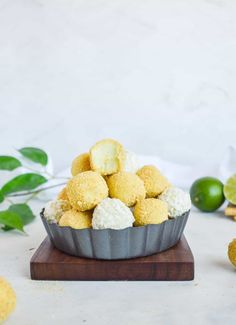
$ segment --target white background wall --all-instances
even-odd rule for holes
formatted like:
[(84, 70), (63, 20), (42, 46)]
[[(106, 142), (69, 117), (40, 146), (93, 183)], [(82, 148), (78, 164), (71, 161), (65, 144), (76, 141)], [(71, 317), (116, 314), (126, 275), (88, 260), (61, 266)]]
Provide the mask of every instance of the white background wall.
[(155, 154), (174, 161), (195, 163), (200, 160), (212, 161), (221, 159), (228, 144), (234, 143), (236, 123), (236, 2), (232, 0), (118, 0), (109, 1), (105, 0), (0, 0), (0, 154), (8, 153), (12, 147), (27, 145), (41, 146), (50, 151), (58, 170), (67, 166), (75, 155), (91, 146), (95, 141), (104, 137), (113, 137), (118, 139), (133, 151), (145, 154)]
[[(57, 170), (67, 167), (75, 155), (86, 150), (97, 140), (107, 136), (117, 138), (132, 150), (144, 154), (158, 155), (172, 161), (195, 164), (201, 161), (213, 162), (222, 158), (228, 144), (235, 143), (236, 127), (236, 0), (0, 0), (0, 154), (10, 153), (12, 148), (28, 145), (41, 146), (51, 152)], [(210, 215), (192, 210), (185, 233), (195, 258), (195, 281), (186, 283), (134, 282), (115, 283), (111, 282), (59, 282), (48, 283), (29, 281), (29, 260), (45, 236), (45, 231), (39, 218), (25, 229), (30, 236), (22, 236), (12, 232), (0, 234), (0, 274), (10, 280), (17, 294), (17, 307), (8, 323), (9, 325), (94, 324), (110, 325), (125, 324), (147, 325), (160, 324), (235, 325), (235, 273), (227, 258), (227, 245), (235, 236), (235, 224), (220, 211)], [(32, 207), (37, 216), (42, 207), (42, 202), (34, 201)], [(0, 186), (3, 179), (0, 174)]]

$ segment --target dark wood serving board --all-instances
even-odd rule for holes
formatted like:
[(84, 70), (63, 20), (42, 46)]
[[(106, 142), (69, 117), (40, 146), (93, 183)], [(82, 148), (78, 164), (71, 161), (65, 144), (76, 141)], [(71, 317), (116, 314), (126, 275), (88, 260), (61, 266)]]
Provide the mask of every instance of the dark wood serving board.
[(81, 258), (68, 255), (56, 249), (51, 243), (47, 236), (33, 256), (30, 263), (31, 278), (35, 280), (79, 280), (83, 281), (98, 280), (104, 281), (109, 280), (119, 280), (140, 281), (144, 280), (159, 281), (184, 281), (193, 280), (194, 276), (194, 258), (184, 235), (178, 243), (178, 244), (164, 252), (146, 257), (124, 260), (117, 260), (115, 261)]

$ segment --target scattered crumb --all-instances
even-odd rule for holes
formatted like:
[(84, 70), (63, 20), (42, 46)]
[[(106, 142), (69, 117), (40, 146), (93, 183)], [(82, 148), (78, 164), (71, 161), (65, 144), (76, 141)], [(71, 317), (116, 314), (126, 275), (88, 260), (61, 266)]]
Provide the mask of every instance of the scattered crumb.
[(37, 281), (37, 282), (30, 280), (32, 281), (35, 288), (35, 289), (40, 290), (42, 290), (50, 293), (57, 292), (63, 292), (64, 290), (64, 289), (57, 281), (49, 283), (50, 282), (42, 281)]

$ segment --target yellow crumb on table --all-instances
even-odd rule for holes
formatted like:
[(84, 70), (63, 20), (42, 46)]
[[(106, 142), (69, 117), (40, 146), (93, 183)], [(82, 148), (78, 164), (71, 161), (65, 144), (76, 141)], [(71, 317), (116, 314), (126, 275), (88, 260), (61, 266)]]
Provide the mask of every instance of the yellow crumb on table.
[(228, 205), (225, 209), (225, 215), (228, 216), (235, 216), (236, 214), (236, 206), (230, 205)]
[(236, 220), (236, 206), (231, 204), (230, 204), (225, 208), (224, 212), (226, 217), (227, 216), (232, 217), (235, 222)]

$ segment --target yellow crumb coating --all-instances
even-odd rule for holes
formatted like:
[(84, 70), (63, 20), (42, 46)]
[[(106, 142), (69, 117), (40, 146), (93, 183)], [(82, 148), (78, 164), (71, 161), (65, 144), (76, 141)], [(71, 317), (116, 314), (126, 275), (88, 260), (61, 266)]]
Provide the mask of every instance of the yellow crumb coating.
[(66, 187), (62, 189), (59, 193), (57, 199), (65, 201), (69, 201), (67, 193)]
[(130, 207), (134, 205), (138, 201), (145, 198), (146, 194), (146, 193), (143, 181), (135, 174), (123, 171), (122, 171), (110, 176), (107, 180), (107, 182), (109, 190), (109, 196), (112, 198), (116, 198), (120, 200), (128, 206)]
[(92, 210), (88, 211), (83, 211), (85, 212), (74, 210), (76, 209), (73, 209), (66, 211), (62, 216), (59, 222), (59, 226), (65, 227), (63, 226), (68, 226), (75, 229), (80, 229), (91, 228), (92, 226)]
[(98, 142), (90, 149), (90, 161), (91, 169), (98, 172), (102, 175), (110, 175), (118, 172), (124, 169), (125, 163), (125, 157), (126, 159), (125, 151), (122, 145), (118, 142), (114, 140), (110, 139), (106, 139)]
[(67, 193), (70, 203), (72, 207), (80, 211), (84, 211), (92, 209), (105, 198), (108, 196), (108, 188), (106, 182), (102, 176), (96, 172), (92, 171), (87, 171), (79, 174), (72, 178), (67, 184)]
[(73, 160), (71, 168), (71, 172), (72, 176), (76, 176), (78, 174), (82, 172), (91, 170), (90, 163), (90, 157), (89, 153), (83, 153), (78, 156)]
[(166, 203), (158, 199), (152, 198), (148, 198), (143, 200), (142, 200), (137, 203), (134, 208), (134, 214), (135, 220), (134, 225), (137, 226), (142, 226), (150, 224), (159, 224), (163, 222), (168, 219), (168, 207)]
[(137, 171), (137, 175), (143, 180), (147, 194), (147, 198), (152, 198), (156, 197), (160, 194), (167, 188), (171, 186), (171, 185), (168, 180), (164, 177), (156, 167), (151, 165), (146, 165)]
[(232, 240), (228, 246), (228, 256), (232, 264), (236, 267), (236, 238)]
[(4, 278), (0, 277), (0, 324), (7, 319), (10, 314), (14, 309), (16, 304), (16, 296), (14, 291), (10, 285)]

